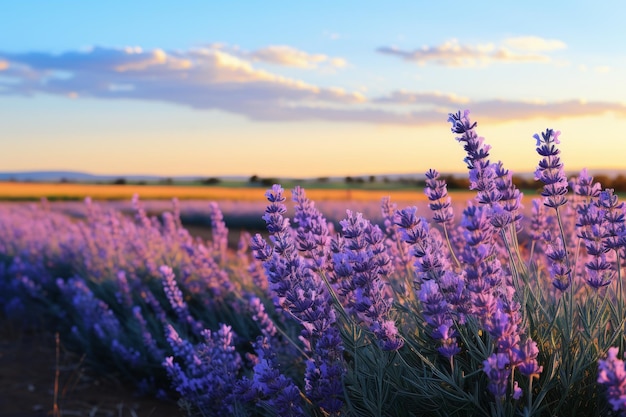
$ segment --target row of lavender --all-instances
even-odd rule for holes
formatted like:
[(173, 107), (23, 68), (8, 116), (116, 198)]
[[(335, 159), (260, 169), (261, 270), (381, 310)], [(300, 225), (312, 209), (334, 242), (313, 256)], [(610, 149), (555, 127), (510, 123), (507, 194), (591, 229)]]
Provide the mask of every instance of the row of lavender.
[(415, 206), (399, 210), (388, 198), (381, 203), (381, 228), (359, 213), (348, 211), (337, 232), (300, 188), (292, 190), (293, 218), (288, 218), (284, 190), (277, 185), (268, 191), (264, 219), (270, 239), (242, 234), (236, 254), (227, 250), (228, 232), (218, 205), (210, 204), (212, 240), (193, 238), (181, 225), (178, 205), (158, 218), (148, 216), (138, 199), (133, 201), (134, 218), (87, 201), (85, 219), (77, 221), (42, 206), (6, 206), (0, 214), (0, 300), (6, 317), (25, 324), (53, 326), (61, 332), (65, 344), (88, 355), (94, 366), (122, 373), (145, 393), (179, 397), (189, 415), (389, 415), (599, 415), (626, 410), (626, 371), (620, 357), (626, 340), (622, 272), (626, 241), (623, 205), (610, 190), (602, 190), (585, 172), (571, 181), (571, 197), (559, 157), (558, 133), (551, 130), (536, 136), (540, 161), (536, 176), (545, 184), (542, 201), (534, 201), (530, 218), (521, 216), (521, 196), (502, 164), (489, 162), (489, 150), (465, 112), (449, 115), (453, 131), (466, 150), (471, 183), (478, 196), (457, 214), (436, 171), (429, 171), (426, 190), (432, 210), (419, 216)]

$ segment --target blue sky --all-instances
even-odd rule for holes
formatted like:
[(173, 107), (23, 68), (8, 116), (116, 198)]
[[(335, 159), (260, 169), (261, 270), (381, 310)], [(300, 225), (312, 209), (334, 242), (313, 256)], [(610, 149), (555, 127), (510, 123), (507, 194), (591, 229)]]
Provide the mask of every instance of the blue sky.
[(3, 4), (3, 23), (0, 27), (0, 117), (1, 135), (0, 171), (41, 170), (75, 170), (106, 174), (313, 176), (423, 172), (431, 167), (447, 172), (464, 171), (462, 146), (455, 142), (446, 120), (447, 113), (468, 108), (479, 125), (479, 132), (493, 147), (492, 156), (516, 172), (533, 171), (537, 162), (532, 135), (548, 127), (562, 131), (562, 150), (566, 168), (625, 168), (626, 143), (619, 135), (626, 127), (626, 32), (622, 21), (626, 8), (621, 2), (564, 1), (528, 2), (284, 2), (116, 1), (102, 2), (62, 1), (46, 2), (25, 0)]

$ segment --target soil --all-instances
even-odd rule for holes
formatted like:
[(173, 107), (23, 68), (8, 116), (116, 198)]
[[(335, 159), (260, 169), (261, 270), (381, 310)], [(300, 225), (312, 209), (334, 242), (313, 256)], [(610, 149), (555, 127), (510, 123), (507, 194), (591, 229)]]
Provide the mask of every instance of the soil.
[[(57, 363), (57, 343), (54, 335), (44, 332), (31, 332), (17, 331), (7, 324), (0, 323), (0, 417), (43, 417), (78, 416), (101, 417), (180, 417), (184, 415), (175, 403), (135, 396), (134, 389), (109, 376), (97, 375), (89, 370), (80, 356), (67, 351), (61, 343), (58, 344), (59, 359)], [(57, 399), (55, 408), (55, 381), (57, 381)]]

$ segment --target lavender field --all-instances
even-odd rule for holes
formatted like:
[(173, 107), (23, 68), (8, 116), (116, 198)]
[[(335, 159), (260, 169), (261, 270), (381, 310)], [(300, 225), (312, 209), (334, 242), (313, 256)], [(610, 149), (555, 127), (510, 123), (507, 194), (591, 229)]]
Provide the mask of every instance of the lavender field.
[[(611, 189), (605, 189), (584, 171), (574, 178), (566, 179), (559, 151), (560, 132), (548, 129), (535, 135), (538, 162), (535, 179), (543, 186), (542, 197), (521, 205), (523, 197), (503, 163), (489, 161), (489, 149), (467, 111), (449, 115), (452, 132), (465, 151), (473, 199), (453, 202), (436, 170), (426, 172), (428, 205), (408, 202), (350, 203), (350, 207), (310, 201), (302, 187), (287, 191), (276, 185), (266, 191), (267, 203), (185, 203), (142, 202), (138, 197), (129, 203), (0, 204), (0, 319), (25, 330), (44, 327), (60, 334), (63, 345), (85, 357), (95, 371), (118, 375), (143, 395), (178, 401), (182, 414), (190, 416), (602, 416), (626, 414), (625, 317), (623, 273), (626, 250), (625, 208)], [(209, 235), (191, 234), (182, 224), (203, 222), (208, 212)], [(236, 235), (226, 225), (248, 230)]]

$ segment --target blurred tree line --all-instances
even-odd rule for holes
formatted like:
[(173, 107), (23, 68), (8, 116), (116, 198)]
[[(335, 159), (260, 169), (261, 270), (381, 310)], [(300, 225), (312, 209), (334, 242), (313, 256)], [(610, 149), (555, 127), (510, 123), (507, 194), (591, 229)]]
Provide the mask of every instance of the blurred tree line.
[[(305, 180), (294, 180), (294, 181), (313, 184), (325, 184), (338, 181), (343, 182), (347, 187), (371, 184), (395, 184), (407, 187), (423, 188), (426, 180), (413, 177), (398, 177), (390, 178), (386, 176), (370, 176), (347, 176), (342, 179), (332, 179), (328, 177), (321, 177)], [(611, 188), (618, 192), (626, 192), (626, 174), (620, 173), (612, 176), (605, 174), (598, 174), (594, 176), (594, 180), (600, 183), (603, 188)], [(449, 190), (469, 190), (469, 180), (466, 175), (456, 174), (445, 174), (440, 177), (445, 180)], [(540, 190), (543, 186), (530, 175), (513, 175), (513, 183), (519, 190)], [(280, 183), (281, 179), (273, 177), (263, 178), (253, 174), (247, 181), (251, 186), (270, 187), (274, 184)], [(122, 177), (107, 182), (110, 184), (121, 185), (129, 184), (146, 185), (147, 181), (130, 181)], [(217, 177), (198, 178), (195, 182), (204, 185), (217, 185), (222, 183), (221, 179)], [(157, 183), (165, 185), (175, 185), (176, 181), (171, 178), (162, 178)], [(77, 183), (78, 181), (65, 178), (61, 178), (58, 183)], [(14, 178), (8, 178), (8, 182), (19, 182)], [(108, 183), (105, 181), (96, 181), (97, 184)], [(20, 182), (29, 182), (33, 180), (24, 180)]]

